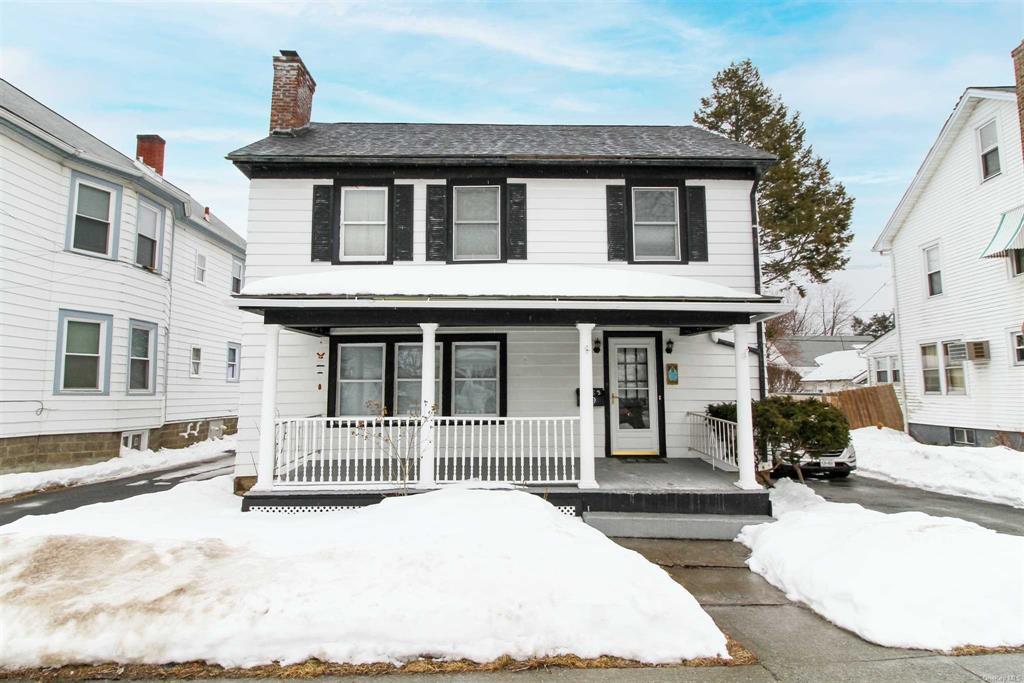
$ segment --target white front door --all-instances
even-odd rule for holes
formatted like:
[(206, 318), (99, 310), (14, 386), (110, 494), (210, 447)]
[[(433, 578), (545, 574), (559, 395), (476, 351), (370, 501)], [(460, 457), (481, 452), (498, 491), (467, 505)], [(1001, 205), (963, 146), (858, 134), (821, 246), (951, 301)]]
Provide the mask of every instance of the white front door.
[(659, 430), (658, 390), (655, 339), (645, 337), (629, 338), (622, 337), (609, 339), (608, 347), (610, 399), (611, 455), (657, 455), (661, 454)]

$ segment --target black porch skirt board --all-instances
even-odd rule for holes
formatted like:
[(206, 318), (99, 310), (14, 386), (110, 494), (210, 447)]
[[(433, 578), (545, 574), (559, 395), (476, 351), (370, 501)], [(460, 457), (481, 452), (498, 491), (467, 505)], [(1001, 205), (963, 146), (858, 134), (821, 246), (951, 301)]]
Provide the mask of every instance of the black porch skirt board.
[[(772, 515), (768, 491), (738, 491), (733, 492), (697, 491), (623, 492), (592, 490), (548, 490), (538, 487), (526, 491), (544, 498), (554, 506), (574, 506), (578, 517), (585, 511), (653, 513), (742, 515), (767, 516)], [(375, 504), (387, 497), (404, 495), (401, 491), (310, 494), (247, 494), (242, 500), (242, 512), (261, 507), (315, 507), (346, 506), (361, 507)], [(426, 492), (419, 490), (408, 490), (409, 495)]]

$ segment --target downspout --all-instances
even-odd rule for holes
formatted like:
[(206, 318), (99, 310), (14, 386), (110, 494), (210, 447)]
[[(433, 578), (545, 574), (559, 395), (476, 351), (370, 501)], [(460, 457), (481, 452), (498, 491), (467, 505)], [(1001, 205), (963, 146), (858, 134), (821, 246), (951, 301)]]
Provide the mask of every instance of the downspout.
[(167, 296), (167, 340), (164, 346), (164, 357), (163, 370), (164, 388), (162, 405), (161, 430), (167, 423), (167, 412), (169, 389), (169, 362), (173, 316), (173, 276), (174, 252), (176, 245), (176, 239), (177, 221), (172, 210), (172, 220), (169, 243), (166, 248), (170, 250), (167, 269), (167, 281), (168, 285)]
[[(759, 242), (758, 219), (756, 200), (756, 195), (759, 182), (759, 173), (753, 181), (750, 193), (750, 204), (754, 276), (754, 292), (760, 295), (762, 291), (762, 281), (759, 252)], [(764, 323), (758, 322), (756, 326), (756, 338), (757, 342), (759, 398), (765, 398), (767, 389), (766, 372)]]
[(901, 378), (900, 387), (903, 400), (904, 418), (904, 432), (910, 435), (909, 424), (909, 404), (907, 398), (907, 366), (904, 362), (903, 353), (903, 343), (901, 317), (899, 311), (899, 300), (895, 265), (894, 250), (889, 248), (890, 266), (893, 288), (894, 310), (895, 326), (897, 334), (898, 354), (900, 365)]

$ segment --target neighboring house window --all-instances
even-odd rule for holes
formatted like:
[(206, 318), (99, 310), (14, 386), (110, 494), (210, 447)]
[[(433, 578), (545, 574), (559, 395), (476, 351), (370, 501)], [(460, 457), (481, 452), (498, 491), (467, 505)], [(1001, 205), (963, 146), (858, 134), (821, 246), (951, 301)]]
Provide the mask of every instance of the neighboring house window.
[(128, 389), (129, 393), (154, 393), (156, 347), (157, 341), (157, 326), (152, 323), (137, 321), (129, 321), (129, 350)]
[[(395, 416), (420, 415), (422, 363), (422, 343), (397, 343), (395, 347)], [(435, 344), (435, 375), (434, 403), (437, 407), (442, 405), (442, 344)]]
[(935, 245), (924, 249), (925, 266), (927, 281), (927, 290), (929, 296), (936, 296), (942, 294), (943, 290), (939, 246)]
[(190, 359), (189, 376), (194, 378), (199, 377), (201, 373), (202, 355), (202, 348), (193, 346), (190, 350)]
[(158, 260), (159, 240), (164, 212), (158, 207), (140, 200), (137, 215), (137, 235), (135, 259), (135, 263), (150, 270), (157, 270)]
[(227, 382), (239, 382), (240, 357), (240, 352), (241, 348), (239, 344), (229, 342), (227, 346), (227, 355), (226, 378)]
[(384, 400), (385, 344), (338, 344), (338, 352), (337, 415), (342, 416), (374, 416), (380, 414), (385, 407)]
[(387, 187), (344, 187), (342, 191), (341, 230), (339, 245), (339, 261), (383, 261), (387, 259)]
[(998, 135), (995, 121), (991, 121), (978, 129), (981, 157), (982, 175), (984, 180), (999, 174), (1001, 169), (998, 144)]
[(113, 258), (115, 249), (116, 223), (116, 213), (119, 202), (119, 187), (98, 181), (88, 180), (73, 175), (73, 191), (71, 229), (68, 248), (80, 252)]
[(896, 383), (900, 383), (900, 372), (898, 356), (886, 356), (875, 359), (876, 384)]
[(633, 187), (632, 192), (633, 257), (637, 261), (674, 261), (680, 258), (678, 188), (663, 188)]
[(962, 394), (966, 392), (964, 369), (965, 352), (962, 342), (945, 342), (942, 344), (943, 350), (943, 365), (946, 383), (945, 394)]
[(196, 253), (195, 272), (195, 281), (198, 283), (205, 284), (206, 280), (207, 259), (205, 255), (197, 251)]
[(1015, 365), (1024, 365), (1024, 333), (1020, 332), (1011, 332), (1012, 350), (1012, 356)]
[(501, 259), (500, 200), (500, 186), (464, 186), (454, 187), (453, 244), (453, 261), (492, 261)]
[(941, 384), (938, 351), (937, 344), (929, 344), (921, 346), (923, 380), (925, 393), (941, 393)]
[(975, 436), (975, 432), (973, 429), (959, 428), (953, 428), (953, 439), (954, 443), (968, 445), (973, 445), (976, 443)]
[(499, 389), (499, 344), (495, 342), (453, 342), (452, 347), (452, 414), (457, 415), (470, 415), (497, 416), (499, 409), (498, 401)]
[(1024, 249), (1009, 249), (1009, 256), (1011, 264), (1012, 274), (1016, 276), (1024, 275)]
[(111, 341), (112, 316), (78, 311), (60, 310), (58, 314), (59, 339), (54, 385), (55, 393), (82, 393), (105, 394), (109, 392), (109, 368)]
[(233, 259), (232, 264), (231, 293), (237, 294), (241, 292), (244, 280), (244, 267), (242, 262), (237, 259)]

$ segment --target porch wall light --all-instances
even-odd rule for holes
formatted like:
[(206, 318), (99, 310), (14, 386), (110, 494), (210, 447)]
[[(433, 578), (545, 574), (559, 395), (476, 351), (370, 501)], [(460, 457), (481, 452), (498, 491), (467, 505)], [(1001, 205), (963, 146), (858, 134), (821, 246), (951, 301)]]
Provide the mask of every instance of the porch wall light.
[(593, 353), (597, 354), (601, 354), (601, 338), (595, 338), (592, 343)]
[(672, 354), (674, 347), (674, 340), (670, 338), (666, 343), (665, 350), (666, 354)]

